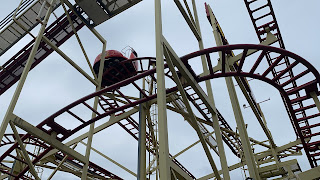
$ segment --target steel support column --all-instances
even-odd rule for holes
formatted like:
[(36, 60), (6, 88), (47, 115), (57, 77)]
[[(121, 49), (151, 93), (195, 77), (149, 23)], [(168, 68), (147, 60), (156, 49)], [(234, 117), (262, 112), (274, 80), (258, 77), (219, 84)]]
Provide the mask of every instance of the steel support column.
[(56, 0), (51, 0), (50, 6), (46, 14), (41, 26), (37, 37), (35, 41), (27, 61), (23, 71), (20, 78), (19, 82), (12, 98), (9, 106), (0, 127), (0, 140), (2, 140), (4, 134), (10, 120), (10, 116), (12, 115), (17, 102), (20, 95), (26, 79), (29, 72), (32, 64), (34, 60), (35, 55), (37, 51), (41, 41), (47, 24), (51, 13), (53, 9), (52, 4), (54, 4)]
[[(218, 114), (214, 113), (212, 115), (212, 119), (213, 123), (212, 125), (214, 129), (217, 143), (220, 160), (221, 166), (223, 172), (223, 176), (224, 180), (229, 180), (230, 178), (228, 166), (224, 148), (223, 143), (220, 127), (217, 115)], [(196, 26), (198, 30), (200, 37), (198, 41), (200, 51), (204, 49), (200, 27), (200, 25), (198, 17), (197, 9), (196, 5), (195, 0), (192, 0), (195, 22), (196, 22)], [(213, 93), (211, 82), (210, 80), (206, 80), (205, 83), (206, 85), (207, 93), (209, 100), (215, 110), (215, 103)], [(207, 62), (204, 55), (202, 55), (201, 58), (203, 70), (204, 75), (209, 75), (210, 73), (208, 67)]]
[[(139, 128), (138, 153), (138, 170), (137, 175), (138, 173), (137, 179), (140, 180), (145, 180), (146, 178), (146, 112), (147, 114), (146, 110), (145, 103), (139, 105)], [(140, 98), (142, 95), (143, 94), (140, 94)]]
[[(120, 115), (115, 117), (116, 116), (111, 116), (111, 118), (106, 122), (99, 126), (95, 128), (93, 133), (95, 134), (109, 127), (123, 119), (129, 116), (134, 114), (134, 113), (138, 112), (138, 109), (136, 108), (133, 109)], [(89, 132), (87, 132), (77, 137), (72, 140), (71, 140), (64, 144), (67, 146), (70, 146), (78, 143), (85, 139), (89, 136)], [(59, 151), (57, 150), (51, 150), (48, 154), (43, 157), (42, 159), (44, 159), (52, 155), (57, 152)]]
[[(175, 159), (176, 158), (180, 155), (182, 154), (196, 145), (201, 141), (199, 140), (195, 142), (190, 145), (179, 152), (173, 156), (172, 155), (171, 159)], [(203, 137), (205, 138), (205, 139), (212, 135), (214, 132), (214, 131), (210, 133)]]
[[(124, 166), (112, 159), (104, 154), (93, 147), (91, 147), (91, 150), (95, 152), (104, 158), (108, 160), (119, 167), (131, 174), (136, 177), (137, 177), (137, 174), (136, 174)], [(82, 141), (79, 142), (86, 146), (88, 145)]]
[(167, 180), (171, 179), (170, 172), (169, 148), (168, 143), (167, 115), (166, 106), (166, 91), (165, 86), (164, 63), (163, 53), (162, 38), (162, 28), (161, 5), (161, 0), (155, 0), (155, 23), (156, 53), (156, 57), (157, 89), (157, 93), (158, 115), (158, 119), (159, 141), (159, 158), (160, 178), (163, 179), (167, 179)]
[[(50, 175), (47, 180), (51, 180), (52, 178), (59, 169), (63, 163), (67, 160), (68, 156), (69, 155), (65, 155), (65, 156), (59, 163), (52, 173)], [(74, 148), (78, 145), (76, 144), (72, 147), (72, 149), (76, 149)]]
[(17, 116), (13, 115), (13, 118), (11, 119), (14, 125), (15, 125), (22, 129), (28, 133), (44, 141), (49, 144), (53, 147), (70, 156), (78, 160), (83, 163), (85, 162), (85, 157), (79, 153), (61, 142), (54, 137), (51, 136), (45, 132), (34, 126)]
[[(95, 123), (91, 123), (90, 126), (88, 138), (86, 150), (86, 154), (85, 155), (86, 161), (83, 167), (83, 170), (81, 180), (86, 180), (87, 176), (87, 173), (89, 164), (89, 160), (91, 148), (94, 131), (94, 129)], [(102, 78), (103, 72), (104, 64), (106, 52), (106, 40), (104, 40), (102, 41), (103, 45), (101, 56), (99, 71), (98, 76), (98, 86), (96, 86), (96, 91), (102, 90), (101, 89)], [(94, 102), (93, 109), (96, 110), (97, 110), (99, 99), (99, 98), (97, 95), (94, 100)], [(96, 114), (93, 110), (92, 115), (92, 119), (96, 117)]]
[[(216, 179), (220, 180), (221, 178), (219, 174), (216, 166), (213, 159), (205, 140), (202, 133), (201, 132), (199, 126), (198, 126), (196, 118), (189, 103), (185, 92), (177, 74), (177, 73), (174, 68), (173, 61), (178, 61), (173, 53), (174, 53), (170, 47), (170, 50), (169, 50), (166, 45), (170, 45), (166, 42), (165, 47), (164, 49), (167, 61), (167, 63), (172, 74), (182, 97), (183, 99), (183, 101), (190, 115), (191, 124), (196, 131), (201, 143), (204, 150), (211, 166), (214, 173)], [(179, 72), (181, 68), (182, 69), (183, 68), (178, 66)]]
[(43, 38), (44, 42), (45, 42), (61, 56), (72, 66), (80, 73), (92, 83), (97, 86), (98, 86), (98, 82), (94, 79), (93, 79), (78, 65), (73, 61), (62, 51), (46, 37), (44, 36)]
[(225, 79), (227, 86), (229, 95), (233, 110), (237, 125), (239, 132), (242, 145), (245, 157), (249, 172), (250, 176), (256, 180), (260, 179), (253, 152), (252, 151), (246, 127), (241, 111), (238, 99), (232, 78), (233, 77), (226, 77)]
[[(250, 176), (256, 180), (260, 180), (259, 174), (251, 147), (245, 124), (240, 107), (239, 103), (234, 84), (232, 80), (232, 77), (226, 77), (225, 79), (227, 86), (228, 91), (234, 114), (239, 132), (245, 157), (249, 172)], [(221, 37), (218, 31), (217, 24), (217, 22), (212, 22), (213, 32), (217, 47), (218, 46), (222, 46), (223, 44)], [(223, 57), (222, 53), (219, 53), (220, 59), (225, 58), (226, 65), (221, 64), (221, 66), (227, 68), (224, 70), (221, 71), (230, 71), (228, 57)], [(211, 20), (215, 19), (212, 12), (211, 14), (210, 12)]]

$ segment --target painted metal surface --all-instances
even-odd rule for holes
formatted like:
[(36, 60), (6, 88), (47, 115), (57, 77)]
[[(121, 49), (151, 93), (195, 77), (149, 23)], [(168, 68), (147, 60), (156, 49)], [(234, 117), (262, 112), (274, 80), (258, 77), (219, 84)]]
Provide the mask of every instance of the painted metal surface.
[[(251, 77), (266, 82), (278, 89), (283, 98), (287, 111), (299, 140), (302, 144), (311, 166), (316, 167), (320, 154), (320, 142), (317, 138), (320, 133), (316, 130), (320, 125), (316, 120), (320, 116), (319, 112), (315, 113), (310, 109), (319, 109), (319, 90), (320, 76), (314, 67), (304, 59), (293, 53), (283, 50), (284, 46), (270, 0), (265, 0), (266, 4), (252, 9), (254, 3), (262, 0), (245, 1), (260, 42), (265, 42), (270, 31), (278, 38), (277, 42), (282, 49), (260, 45), (228, 45), (227, 41), (223, 42), (225, 46), (203, 49), (202, 40), (194, 2), (194, 18), (185, 0), (186, 12), (179, 0), (174, 1), (188, 24), (199, 44), (200, 51), (181, 57), (185, 71), (189, 74), (193, 84), (182, 85), (172, 66), (170, 71), (163, 58), (163, 45), (161, 11), (161, 0), (156, 0), (156, 22), (157, 58), (146, 58), (126, 59), (118, 64), (126, 69), (125, 64), (140, 64), (135, 75), (120, 79), (111, 73), (105, 71), (103, 75), (117, 79), (101, 91), (98, 84), (96, 92), (80, 99), (53, 114), (35, 127), (15, 115), (8, 117), (13, 125), (13, 130), (16, 125), (29, 133), (22, 135), (5, 134), (0, 146), (11, 145), (4, 154), (0, 157), (1, 165), (7, 168), (0, 169), (2, 173), (11, 175), (17, 179), (27, 179), (26, 173), (31, 170), (35, 178), (37, 177), (33, 166), (54, 151), (55, 164), (66, 160), (62, 165), (74, 167), (84, 171), (83, 178), (90, 177), (121, 179), (120, 177), (101, 167), (88, 161), (90, 153), (84, 156), (71, 149), (64, 141), (89, 125), (90, 131), (86, 137), (92, 138), (94, 133), (101, 130), (94, 129), (94, 123), (105, 117), (110, 117), (110, 123), (106, 127), (117, 123), (130, 134), (133, 138), (138, 140), (139, 123), (129, 115), (123, 118), (121, 116), (134, 110), (138, 105), (157, 102), (160, 107), (159, 116), (160, 126), (159, 132), (161, 137), (158, 142), (149, 131), (145, 133), (146, 143), (151, 144), (147, 150), (158, 157), (156, 150), (160, 144), (160, 172), (162, 177), (178, 177), (183, 176), (187, 179), (195, 179), (191, 172), (187, 169), (168, 152), (168, 143), (166, 119), (167, 95), (175, 93), (179, 89), (188, 108), (189, 118), (192, 114), (189, 101), (202, 116), (201, 120), (197, 117), (193, 117), (193, 121), (197, 121), (212, 126), (212, 118), (216, 114), (222, 134), (221, 138), (236, 156), (240, 157), (243, 152), (243, 144), (239, 138), (239, 134), (233, 131), (227, 122), (214, 106), (209, 106), (208, 101), (203, 95), (202, 90), (194, 88), (196, 84), (205, 81), (211, 87), (209, 80), (216, 78), (237, 76), (243, 83), (247, 92), (251, 88), (247, 86), (244, 77)], [(66, 3), (71, 9), (68, 13), (73, 21), (75, 29), (71, 28), (65, 15), (59, 18), (45, 30), (44, 36), (58, 47), (85, 25), (102, 41), (105, 40), (92, 28), (141, 1), (118, 0), (114, 1), (93, 1), (94, 5), (103, 9), (103, 18), (101, 14), (88, 11), (86, 0), (74, 6)], [(27, 46), (8, 61), (0, 72), (0, 95), (18, 81), (29, 54), (36, 52), (35, 59), (31, 67), (32, 69), (54, 51), (43, 40), (37, 50), (30, 52), (35, 41), (31, 41)], [(21, 148), (24, 155), (33, 157), (32, 161), (15, 156), (15, 152), (23, 143), (41, 147), (40, 153), (33, 153)], [(137, 83), (146, 78), (158, 81), (158, 87), (162, 93), (156, 92), (147, 93)], [(208, 65), (208, 69), (204, 69), (205, 74), (197, 74), (189, 64), (195, 58), (201, 56), (204, 66)], [(9, 168), (2, 162), (8, 158), (21, 162), (25, 166), (16, 174), (12, 173)], [(142, 97), (137, 99), (129, 97), (119, 88), (131, 86)], [(81, 118), (72, 108), (82, 107), (92, 113), (92, 117), (88, 119)], [(70, 129), (63, 123), (57, 120), (67, 114), (72, 118), (67, 120), (79, 125)], [(197, 131), (203, 145), (204, 143), (213, 140), (206, 136), (207, 131), (198, 126)], [(284, 151), (300, 151), (301, 147), (296, 144), (276, 153), (279, 158), (285, 157)], [(273, 152), (267, 151), (257, 159), (257, 163), (274, 159)], [(218, 53), (222, 56), (217, 66), (213, 67), (211, 57), (212, 53)], [(267, 177), (269, 172), (277, 167), (272, 166), (258, 169), (261, 176)], [(164, 86), (164, 78), (175, 79), (179, 86), (174, 85)], [(254, 16), (256, 12), (268, 7), (271, 11), (259, 17)], [(270, 16), (274, 19), (259, 26), (258, 22)], [(269, 145), (247, 138), (252, 142), (256, 143), (273, 150)], [(236, 56), (231, 54), (232, 50), (239, 50), (243, 52)], [(29, 7), (32, 1), (23, 1), (23, 7)], [(314, 100), (314, 104), (304, 106), (304, 101)], [(226, 65), (228, 60), (234, 71), (229, 71)], [(247, 63), (248, 59), (256, 63), (248, 67)], [(117, 96), (117, 100), (106, 95), (111, 93)], [(86, 146), (88, 151), (92, 150), (90, 141)], [(258, 58), (251, 58), (253, 53), (259, 54)], [(268, 63), (268, 67), (261, 67), (264, 61)], [(223, 168), (226, 177), (229, 169)], [(83, 14), (89, 17), (89, 21), (84, 18)], [(10, 49), (10, 44), (2, 50)], [(209, 98), (212, 94), (208, 88)], [(19, 37), (15, 40), (9, 36), (13, 41), (18, 41)], [(214, 168), (216, 174), (221, 173)], [(79, 173), (71, 172), (80, 177)], [(299, 72), (295, 77), (293, 72)], [(302, 79), (303, 83), (296, 83)], [(93, 100), (96, 104), (89, 104)], [(231, 167), (240, 167), (240, 165), (235, 165)], [(97, 108), (97, 102), (101, 108)], [(281, 166), (286, 163), (280, 162)], [(158, 67), (154, 68), (156, 62)], [(215, 101), (211, 100), (209, 104)], [(198, 123), (190, 123), (194, 125)]]
[[(70, 109), (76, 106), (85, 105), (89, 110), (93, 111), (90, 105), (86, 105), (85, 101), (93, 98), (97, 96), (102, 98), (102, 94), (132, 83), (133, 82), (144, 77), (154, 74), (156, 69), (151, 69), (108, 87), (102, 90), (85, 97), (69, 105), (52, 115), (37, 126), (40, 129), (44, 132), (50, 134), (51, 131), (59, 132), (62, 136), (57, 140), (62, 141), (76, 132), (93, 122), (112, 114), (121, 114), (121, 110), (128, 110), (128, 108), (133, 107), (141, 103), (149, 101), (156, 98), (157, 94), (147, 95), (145, 97), (138, 100), (128, 100), (127, 104), (110, 110), (105, 112), (97, 112), (98, 116), (89, 120), (82, 120), (75, 118), (76, 121), (81, 121), (81, 125), (69, 130), (68, 130), (54, 121), (54, 119), (64, 113), (69, 113)], [(299, 56), (282, 49), (267, 46), (257, 45), (230, 45), (228, 46), (216, 47), (192, 53), (181, 58), (186, 65), (191, 58), (198, 56), (208, 54), (215, 52), (221, 52), (225, 53), (229, 50), (240, 49), (257, 49), (261, 51), (261, 53), (265, 53), (266, 51), (278, 53), (291, 58), (298, 62), (300, 64), (305, 66), (312, 75), (314, 75), (314, 79), (307, 83), (306, 84), (320, 83), (320, 75), (311, 64)], [(282, 84), (277, 84), (271, 77), (261, 75), (266, 73), (257, 74), (259, 72), (254, 72), (255, 68), (259, 63), (260, 59), (257, 59), (257, 63), (255, 63), (249, 72), (232, 72), (212, 71), (213, 73), (203, 77), (198, 77), (196, 81), (200, 82), (209, 79), (230, 76), (242, 76), (255, 78), (266, 82), (278, 89), (281, 94), (285, 96), (288, 103), (293, 103), (297, 101), (308, 99), (307, 97), (303, 97), (303, 99), (289, 99), (288, 95), (293, 91), (285, 91), (282, 86)], [(307, 153), (311, 154), (310, 147), (314, 149), (317, 142), (302, 142)], [(13, 151), (17, 145), (13, 145), (0, 159), (1, 161)], [(165, 91), (169, 93), (176, 91), (177, 87), (171, 87)], [(41, 154), (36, 162), (48, 152), (49, 152), (50, 147)], [(300, 110), (291, 107), (293, 116), (294, 114), (294, 110)], [(305, 141), (305, 138), (301, 132), (301, 139)], [(271, 71), (267, 67), (264, 72)], [(298, 124), (299, 119), (297, 117), (295, 123)], [(26, 137), (21, 139), (24, 140), (31, 135), (26, 135)], [(296, 90), (304, 90), (302, 87)], [(305, 88), (309, 86), (301, 86)]]

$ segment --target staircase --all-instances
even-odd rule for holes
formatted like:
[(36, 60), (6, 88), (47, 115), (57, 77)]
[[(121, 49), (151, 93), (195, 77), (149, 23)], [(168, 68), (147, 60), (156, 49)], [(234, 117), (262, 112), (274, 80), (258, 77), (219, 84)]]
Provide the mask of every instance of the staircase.
[[(13, 20), (14, 15), (16, 10), (12, 11), (9, 15), (0, 22), (0, 56), (3, 54), (15, 44), (22, 38), (30, 31), (40, 23), (36, 18), (43, 19), (49, 7), (49, 3), (45, 0), (24, 0), (21, 5), (17, 12), (16, 17), (16, 21)], [(56, 1), (56, 2), (53, 6), (53, 10), (60, 6), (60, 1)], [(42, 11), (39, 10), (43, 7)]]
[[(15, 83), (19, 80), (22, 73), (24, 67), (32, 49), (35, 39), (28, 43), (28, 44), (5, 63), (3, 64), (3, 68), (0, 72), (0, 95), (4, 93), (8, 89)], [(67, 40), (74, 34), (72, 30), (71, 26), (68, 21), (67, 16), (64, 14), (55, 21), (49, 26), (45, 29), (44, 36), (46, 37), (54, 44), (58, 47), (64, 43)], [(49, 45), (42, 41), (40, 44), (35, 56), (31, 69), (33, 68), (41, 62), (54, 51)], [(77, 31), (81, 29), (84, 25), (84, 24), (77, 16), (70, 12), (69, 11), (74, 26)]]

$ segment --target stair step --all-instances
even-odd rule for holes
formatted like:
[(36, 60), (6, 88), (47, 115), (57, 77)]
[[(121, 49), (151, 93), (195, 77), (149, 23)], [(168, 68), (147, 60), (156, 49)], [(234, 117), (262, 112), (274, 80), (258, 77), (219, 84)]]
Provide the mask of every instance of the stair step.
[(294, 109), (294, 112), (304, 111), (308, 109), (310, 109), (316, 107), (316, 106), (314, 103), (313, 105), (305, 106), (306, 107), (301, 107), (297, 109)]
[(302, 90), (308, 87), (314, 83), (316, 83), (316, 80), (311, 81), (309, 82), (294, 88), (294, 89), (287, 91), (287, 94), (290, 95), (297, 93), (301, 90)]
[(314, 141), (316, 142), (306, 143), (308, 147), (316, 145), (320, 145), (320, 141)]
[(251, 11), (253, 13), (259, 10), (269, 6), (269, 4), (265, 4), (265, 5), (259, 7)]
[(257, 21), (261, 19), (270, 15), (271, 15), (271, 12), (268, 13), (259, 17), (253, 20), (256, 21)]
[(246, 2), (250, 4), (257, 1), (259, 0), (253, 0), (252, 1), (248, 1)]
[(318, 133), (315, 133), (304, 136), (306, 138), (308, 138), (320, 135), (320, 132), (316, 132)]
[(283, 87), (289, 84), (305, 75), (309, 73), (311, 71), (308, 69), (304, 71), (297, 75), (296, 75), (287, 81), (279, 85), (282, 87)]
[(302, 121), (314, 118), (320, 116), (320, 113), (316, 113), (318, 114), (315, 114), (305, 117), (297, 119), (298, 123), (300, 121)]

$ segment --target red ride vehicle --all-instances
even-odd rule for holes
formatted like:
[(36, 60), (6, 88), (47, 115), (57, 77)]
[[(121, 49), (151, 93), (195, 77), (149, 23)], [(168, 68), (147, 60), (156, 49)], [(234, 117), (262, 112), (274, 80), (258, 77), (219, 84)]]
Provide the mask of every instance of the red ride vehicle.
[[(138, 63), (135, 61), (130, 61), (133, 59), (137, 58), (137, 54), (132, 48), (131, 51), (129, 58), (125, 57), (121, 52), (114, 50), (107, 50), (106, 53), (103, 71), (102, 83), (102, 87), (109, 86), (115, 83), (116, 83), (133, 76), (137, 74), (138, 67)], [(101, 55), (100, 53), (95, 59), (93, 68), (97, 76), (98, 76), (99, 69), (100, 65)]]

